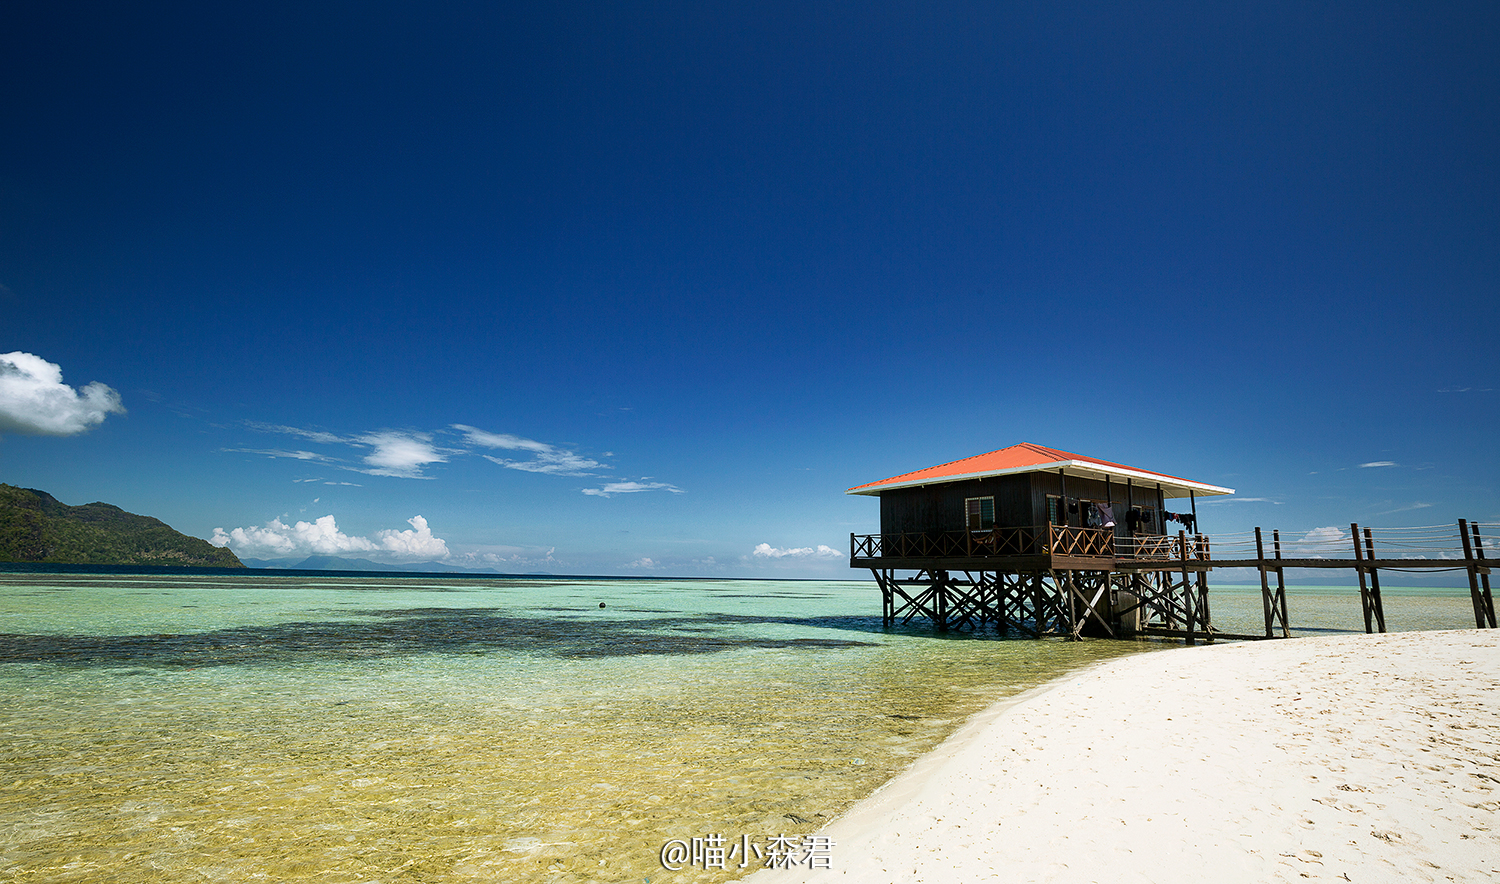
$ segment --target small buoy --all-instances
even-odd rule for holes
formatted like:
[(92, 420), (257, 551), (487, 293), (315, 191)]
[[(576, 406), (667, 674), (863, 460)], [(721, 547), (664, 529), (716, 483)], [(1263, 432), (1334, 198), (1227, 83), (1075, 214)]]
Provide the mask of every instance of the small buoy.
[(605, 603), (601, 601), (599, 604), (599, 608), (603, 609), (603, 608), (607, 607)]

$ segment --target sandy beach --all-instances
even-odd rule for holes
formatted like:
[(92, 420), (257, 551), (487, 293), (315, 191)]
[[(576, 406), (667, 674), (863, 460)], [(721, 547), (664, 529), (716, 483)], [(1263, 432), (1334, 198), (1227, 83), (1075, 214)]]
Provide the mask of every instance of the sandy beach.
[(1176, 649), (1115, 660), (988, 709), (908, 770), (822, 830), (833, 840), (830, 869), (766, 869), (748, 877), (750, 882), (1202, 882), (1318, 881), (1389, 882), (1500, 881), (1500, 631), (1461, 630), (1250, 642)]

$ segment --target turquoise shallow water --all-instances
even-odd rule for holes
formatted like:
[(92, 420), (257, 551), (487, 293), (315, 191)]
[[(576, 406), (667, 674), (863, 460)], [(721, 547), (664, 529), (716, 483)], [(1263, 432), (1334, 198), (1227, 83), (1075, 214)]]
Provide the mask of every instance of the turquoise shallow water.
[[(149, 576), (0, 574), (0, 881), (705, 881), (737, 876), (738, 871), (662, 870), (658, 855), (665, 841), (718, 833), (730, 839), (812, 831), (939, 742), (968, 715), (999, 699), (1101, 659), (1161, 647), (1155, 643), (1028, 641), (880, 629), (878, 592), (867, 582), (640, 581), (244, 576)], [(1359, 629), (1358, 593), (1321, 592), (1293, 598), (1293, 619), (1315, 629)], [(1259, 611), (1258, 595), (1214, 590), (1216, 620)], [(1468, 614), (1467, 592), (1427, 594), (1415, 608)], [(1463, 617), (1443, 615), (1411, 628), (1463, 627)], [(1400, 593), (1386, 589), (1388, 621), (1397, 623)]]

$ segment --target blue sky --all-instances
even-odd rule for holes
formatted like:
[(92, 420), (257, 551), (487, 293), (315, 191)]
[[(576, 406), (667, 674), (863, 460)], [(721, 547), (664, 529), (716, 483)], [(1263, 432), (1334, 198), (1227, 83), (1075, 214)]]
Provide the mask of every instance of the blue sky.
[(1026, 441), (1237, 488), (1237, 499), (1203, 504), (1206, 530), (1500, 521), (1496, 448), (1500, 311), (1500, 9), (1491, 3), (1145, 4), (1127, 13), (1117, 4), (543, 4), (92, 4), (8, 2), (0, 16), (0, 353), (19, 353), (0, 374), (0, 481), (150, 514), (256, 557), (334, 550), (392, 562), (444, 558), (524, 572), (730, 576), (847, 576), (848, 533), (878, 530), (877, 502), (842, 493), (857, 484)]

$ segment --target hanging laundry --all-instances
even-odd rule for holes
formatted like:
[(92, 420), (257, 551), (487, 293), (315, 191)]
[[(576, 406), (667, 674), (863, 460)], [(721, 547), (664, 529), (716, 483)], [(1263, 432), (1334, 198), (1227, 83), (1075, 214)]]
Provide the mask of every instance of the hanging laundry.
[(1100, 528), (1113, 528), (1116, 524), (1112, 509), (1108, 504), (1094, 503), (1093, 507), (1098, 518)]

